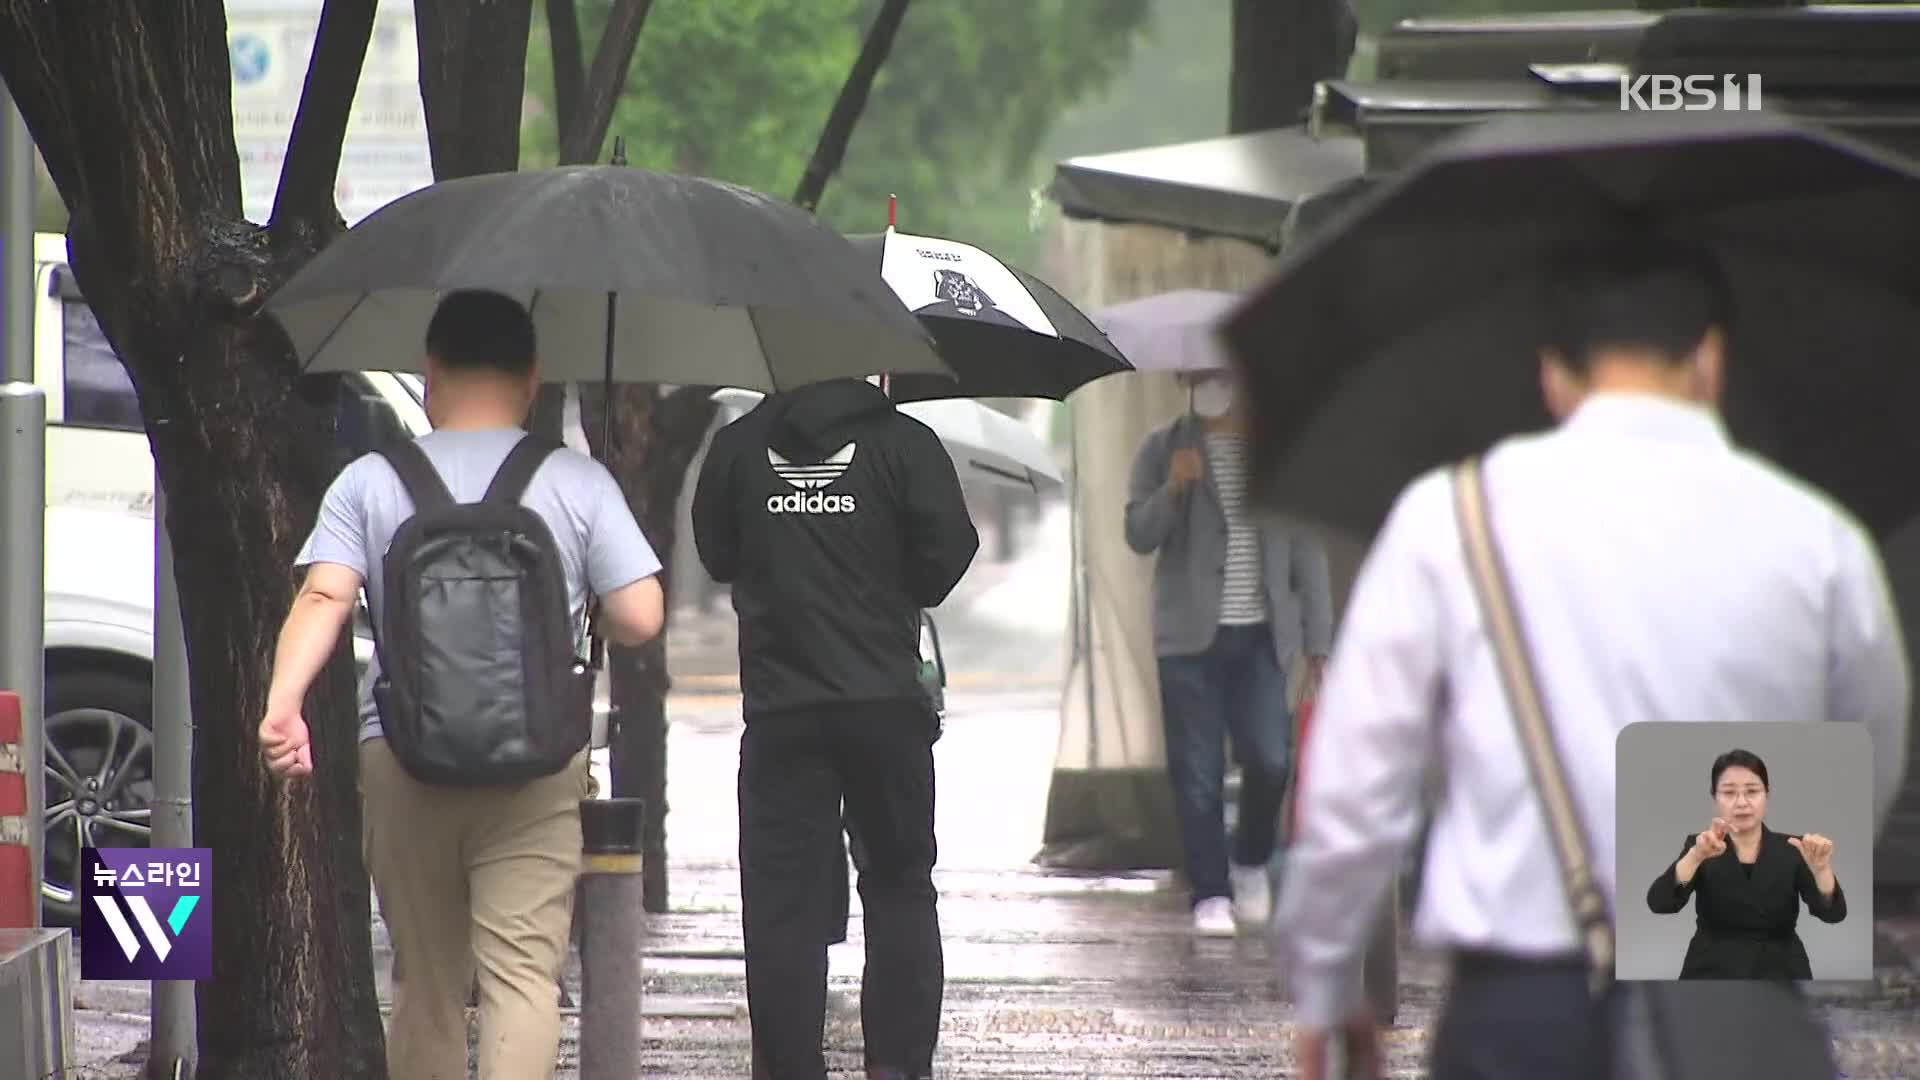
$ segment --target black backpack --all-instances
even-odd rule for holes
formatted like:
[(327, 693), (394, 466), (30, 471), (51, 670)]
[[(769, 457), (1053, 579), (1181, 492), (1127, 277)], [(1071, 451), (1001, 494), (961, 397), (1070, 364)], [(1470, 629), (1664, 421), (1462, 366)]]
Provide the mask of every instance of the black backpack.
[(421, 782), (452, 786), (511, 784), (557, 773), (591, 740), (593, 666), (578, 659), (563, 565), (553, 534), (543, 518), (519, 502), (534, 473), (559, 444), (530, 434), (512, 449), (479, 503), (457, 504), (424, 452), (412, 441), (399, 441), (378, 451), (394, 468), (414, 501), (415, 512), (396, 532), (383, 561), (383, 601), (375, 641), (381, 671), (373, 692), (385, 736), (401, 767)]

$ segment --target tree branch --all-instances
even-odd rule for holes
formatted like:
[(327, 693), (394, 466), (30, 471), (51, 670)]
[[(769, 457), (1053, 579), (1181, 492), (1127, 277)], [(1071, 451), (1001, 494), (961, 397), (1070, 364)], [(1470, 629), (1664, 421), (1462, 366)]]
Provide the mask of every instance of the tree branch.
[(532, 0), (415, 0), (415, 10), (422, 98), (435, 180), (517, 170), (519, 158), (519, 119), (525, 87), (525, 59), (531, 23)]
[(576, 0), (546, 0), (546, 14), (553, 71), (556, 126), (562, 164), (568, 164), (565, 150), (574, 139), (572, 131), (578, 123), (581, 100), (585, 92), (585, 71), (583, 48)]
[[(561, 128), (561, 164), (582, 164), (596, 161), (609, 129), (613, 112), (627, 80), (637, 42), (654, 0), (615, 0), (595, 54), (593, 65), (571, 125)], [(556, 56), (556, 74), (560, 68)]]
[[(232, 132), (231, 80), (222, 0), (179, 0), (167, 4), (71, 5), (28, 0), (0, 0), (0, 71), (64, 199), (73, 209), (68, 228), (70, 262), (102, 321), (122, 334), (155, 333), (188, 298), (202, 222), (239, 220), (242, 189)], [(118, 290), (101, 287), (110, 278), (125, 282)], [(177, 354), (182, 341), (159, 341)]]
[(793, 202), (810, 213), (814, 211), (830, 179), (840, 166), (852, 135), (864, 110), (873, 84), (890, 51), (895, 36), (904, 18), (910, 0), (887, 0), (869, 31), (828, 118), (794, 196)]
[(342, 227), (335, 192), (345, 135), (375, 22), (377, 0), (326, 0), (320, 16), (312, 53), (284, 158), (270, 222), (270, 232), (277, 243), (303, 232), (313, 237)]

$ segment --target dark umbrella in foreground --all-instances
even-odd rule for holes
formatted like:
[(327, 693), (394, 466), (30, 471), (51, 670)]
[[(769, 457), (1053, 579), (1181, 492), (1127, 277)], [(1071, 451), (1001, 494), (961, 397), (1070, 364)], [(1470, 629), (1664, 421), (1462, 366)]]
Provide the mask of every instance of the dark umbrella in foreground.
[(1442, 146), (1285, 253), (1273, 279), (1225, 324), (1223, 332), (1255, 400), (1255, 480), (1265, 498), (1296, 513), (1365, 536), (1378, 529), (1399, 491), (1422, 472), (1549, 422), (1538, 391), (1536, 347), (1542, 339), (1535, 291), (1543, 265), (1567, 243), (1627, 228), (1663, 229), (1703, 240), (1726, 266), (1736, 302), (1724, 412), (1734, 438), (1829, 492), (1878, 532), (1920, 512), (1920, 284), (1920, 177), (1912, 166), (1839, 137), (1765, 113), (1597, 113), (1490, 120)]
[(921, 373), (936, 380), (946, 372), (927, 333), (847, 240), (797, 208), (756, 192), (721, 182), (614, 165), (493, 174), (435, 184), (388, 204), (336, 240), (272, 297), (266, 309), (285, 327), (308, 371), (421, 370), (423, 332), (443, 292), (463, 288), (495, 289), (527, 304), (537, 326), (544, 376), (551, 381), (658, 382), (732, 386), (770, 391), (880, 370)]
[(898, 233), (890, 228), (887, 232), (850, 238), (904, 303), (932, 333), (956, 380), (896, 370), (889, 379), (889, 392), (898, 401), (956, 397), (1035, 397), (1061, 400), (1086, 382), (1131, 368), (1122, 354), (1083, 313), (1038, 278), (1010, 267), (978, 248), (946, 239)]

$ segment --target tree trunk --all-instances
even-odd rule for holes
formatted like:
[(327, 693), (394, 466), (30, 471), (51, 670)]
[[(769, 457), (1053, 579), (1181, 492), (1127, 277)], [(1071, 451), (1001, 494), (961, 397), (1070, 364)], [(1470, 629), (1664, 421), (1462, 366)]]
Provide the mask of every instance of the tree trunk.
[(794, 204), (813, 214), (830, 179), (840, 166), (852, 135), (864, 110), (873, 84), (889, 53), (908, 6), (910, 0), (886, 0), (870, 28), (825, 124), (793, 199)]
[[(368, 888), (360, 857), (352, 678), (344, 643), (306, 704), (319, 769), (310, 780), (282, 785), (266, 773), (256, 742), (277, 631), (290, 603), (291, 563), (329, 478), (325, 414), (294, 394), (296, 364), (279, 330), (256, 316), (265, 297), (326, 241), (337, 218), (329, 193), (324, 211), (309, 204), (273, 233), (242, 220), (222, 3), (212, 0), (118, 5), (80, 15), (69, 5), (0, 0), (0, 68), (70, 209), (69, 256), (75, 276), (135, 383), (168, 504), (185, 635), (193, 675), (195, 844), (212, 849), (215, 901), (213, 981), (199, 984), (200, 1076), (208, 1078), (374, 1078), (384, 1075), (381, 1028), (369, 964)], [(336, 39), (315, 48), (326, 74), (299, 126), (324, 133), (352, 95), (372, 4), (332, 2), (326, 11)], [(315, 169), (327, 169), (325, 150), (301, 154)]]
[[(614, 447), (604, 446), (603, 421), (608, 403), (604, 388), (588, 386), (581, 389), (581, 421), (591, 445), (616, 476), (642, 528), (662, 561), (661, 582), (668, 591), (667, 610), (672, 611), (671, 582), (679, 500), (687, 475), (717, 408), (707, 388), (684, 387), (665, 393), (651, 386), (616, 386), (613, 393)], [(645, 803), (643, 904), (648, 912), (666, 912), (668, 897), (666, 834), (667, 801), (666, 698), (670, 690), (665, 634), (645, 647), (609, 649), (609, 670), (616, 721), (610, 753), (614, 797), (640, 797)]]
[(428, 130), (433, 172), (436, 181), (487, 173), (510, 172), (518, 169), (521, 110), (525, 89), (525, 62), (532, 17), (532, 0), (418, 0), (414, 3), (423, 110)]
[(1229, 130), (1236, 134), (1291, 126), (1305, 121), (1316, 82), (1343, 77), (1355, 45), (1357, 26), (1349, 0), (1233, 0), (1231, 64), (1229, 80)]

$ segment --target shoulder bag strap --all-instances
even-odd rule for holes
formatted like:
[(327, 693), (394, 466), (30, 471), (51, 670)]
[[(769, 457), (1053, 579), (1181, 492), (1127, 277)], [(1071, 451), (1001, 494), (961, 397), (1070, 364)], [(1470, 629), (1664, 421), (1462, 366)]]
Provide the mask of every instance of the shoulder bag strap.
[(1589, 843), (1569, 788), (1514, 599), (1509, 578), (1492, 531), (1480, 458), (1474, 457), (1456, 466), (1453, 473), (1456, 515), (1473, 584), (1496, 656), (1511, 713), (1546, 815), (1571, 912), (1584, 940), (1596, 994), (1612, 981), (1615, 945), (1608, 903), (1595, 878)]
[(450, 505), (455, 501), (445, 483), (425, 453), (414, 440), (407, 439), (394, 441), (374, 451), (387, 460), (397, 473), (413, 502), (416, 513), (435, 507)]

